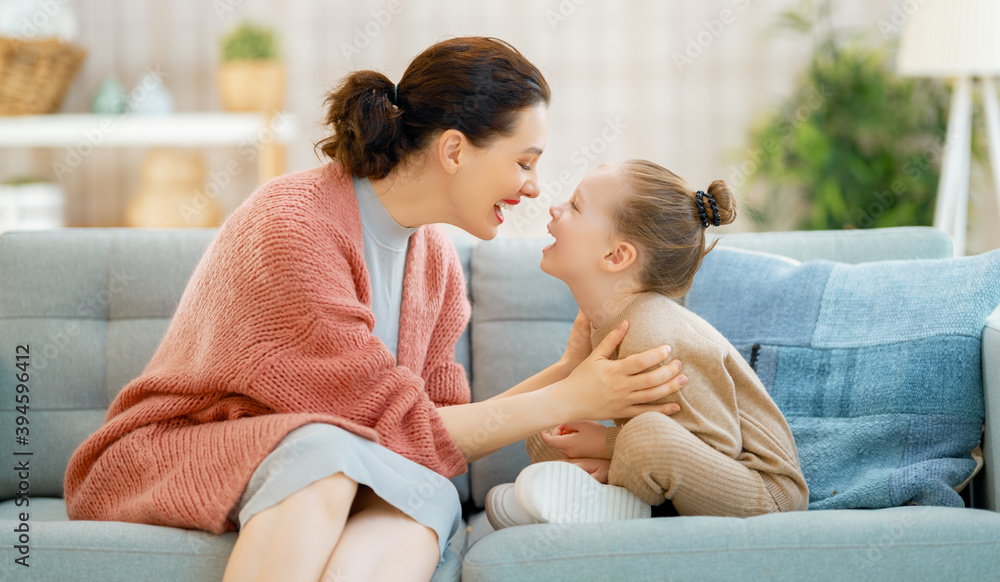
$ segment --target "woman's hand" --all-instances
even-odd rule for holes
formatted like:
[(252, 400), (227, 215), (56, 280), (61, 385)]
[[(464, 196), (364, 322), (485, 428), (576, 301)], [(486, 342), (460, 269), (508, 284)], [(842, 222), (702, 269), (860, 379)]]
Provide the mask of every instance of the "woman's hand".
[(567, 344), (566, 350), (559, 362), (565, 366), (567, 370), (573, 370), (585, 360), (592, 353), (591, 336), (591, 325), (589, 320), (582, 310), (578, 310), (578, 313), (574, 321)]
[(586, 471), (600, 483), (607, 484), (611, 460), (606, 459), (590, 458), (583, 458), (581, 459), (569, 459), (561, 461), (572, 463), (582, 468)]
[(550, 430), (541, 431), (540, 438), (545, 444), (559, 451), (570, 458), (608, 459), (605, 448), (606, 426), (595, 421), (583, 420), (560, 425)]
[(611, 356), (627, 331), (627, 321), (610, 333), (593, 352), (565, 379), (553, 385), (555, 405), (561, 409), (560, 415), (571, 420), (603, 420), (613, 418), (631, 418), (645, 412), (660, 412), (666, 414), (677, 412), (678, 406), (672, 403), (653, 405), (647, 403), (664, 397), (680, 389), (687, 381), (686, 377), (677, 375), (681, 368), (680, 362), (676, 360), (648, 371), (644, 371), (666, 360), (671, 352), (669, 346), (663, 346), (632, 355), (620, 360), (610, 360)]

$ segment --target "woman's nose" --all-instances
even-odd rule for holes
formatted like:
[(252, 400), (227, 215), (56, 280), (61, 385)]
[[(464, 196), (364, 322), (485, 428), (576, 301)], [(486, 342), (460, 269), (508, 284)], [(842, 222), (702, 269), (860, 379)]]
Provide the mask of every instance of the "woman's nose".
[(524, 183), (521, 189), (523, 195), (529, 198), (537, 198), (540, 194), (540, 188), (536, 177), (531, 177)]

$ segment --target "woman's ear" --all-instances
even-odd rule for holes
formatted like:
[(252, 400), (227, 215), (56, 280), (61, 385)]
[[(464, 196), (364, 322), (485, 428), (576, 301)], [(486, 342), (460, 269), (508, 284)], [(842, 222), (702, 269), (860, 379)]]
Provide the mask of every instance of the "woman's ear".
[(623, 241), (618, 241), (613, 249), (612, 249), (602, 258), (601, 265), (602, 270), (609, 273), (620, 273), (627, 269), (637, 261), (637, 251), (633, 244)]
[(437, 141), (437, 150), (438, 158), (443, 170), (448, 174), (453, 174), (457, 173), (461, 162), (464, 161), (465, 150), (467, 141), (463, 133), (455, 129), (448, 129), (441, 134)]

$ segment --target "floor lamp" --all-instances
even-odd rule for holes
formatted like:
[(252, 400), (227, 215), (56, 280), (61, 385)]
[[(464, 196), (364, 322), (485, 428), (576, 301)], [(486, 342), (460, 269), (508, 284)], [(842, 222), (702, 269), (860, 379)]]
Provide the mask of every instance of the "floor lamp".
[(996, 192), (1000, 202), (1000, 109), (995, 78), (1000, 74), (1000, 0), (924, 0), (905, 3), (911, 9), (901, 35), (898, 62), (898, 71), (903, 75), (952, 78), (954, 82), (944, 154), (935, 208), (934, 226), (948, 232), (954, 239), (956, 256), (965, 255), (968, 212), (973, 79), (977, 79), (984, 101), (991, 163)]

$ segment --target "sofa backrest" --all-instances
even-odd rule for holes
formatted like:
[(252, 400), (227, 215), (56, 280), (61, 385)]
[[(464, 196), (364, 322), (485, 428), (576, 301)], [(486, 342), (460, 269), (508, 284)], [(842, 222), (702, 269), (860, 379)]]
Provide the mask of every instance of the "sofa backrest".
[[(29, 346), (29, 445), (5, 448), (3, 455), (12, 455), (12, 449), (32, 450), (30, 480), (31, 496), (62, 496), (63, 477), (69, 458), (78, 445), (103, 424), (107, 407), (125, 384), (143, 370), (165, 332), (188, 278), (214, 234), (210, 231), (136, 231), (125, 229), (69, 229), (7, 233), (0, 237), (0, 375), (0, 394), (11, 394), (13, 356), (18, 345)], [(13, 426), (18, 411), (12, 409), (12, 398), (5, 397), (0, 409), (1, 426)], [(12, 498), (15, 485), (11, 471), (0, 474), (0, 498)]]
[[(565, 284), (539, 270), (541, 250), (551, 239), (522, 239), (506, 238), (478, 244), (472, 256), (472, 295), (474, 303), (472, 329), (473, 401), (481, 401), (500, 393), (546, 367), (561, 356), (577, 311), (573, 297)], [(952, 242), (947, 234), (931, 228), (907, 227), (864, 231), (828, 231), (732, 234), (723, 236), (718, 244), (784, 255), (799, 260), (823, 258), (850, 263), (892, 259), (947, 258), (953, 255)], [(495, 484), (512, 482), (530, 460), (521, 440), (470, 464), (472, 498), (478, 508), (483, 508), (486, 494)]]
[[(0, 425), (11, 440), (21, 412), (16, 409), (18, 346), (28, 346), (28, 377), (27, 444), (4, 447), (4, 465), (14, 467), (17, 460), (30, 459), (30, 496), (62, 497), (63, 478), (70, 457), (79, 444), (103, 424), (107, 408), (121, 389), (145, 368), (165, 333), (186, 284), (218, 229), (62, 229), (49, 231), (8, 232), (0, 236), (0, 390)], [(13, 470), (0, 472), (0, 500), (14, 497), (18, 485)], [(469, 261), (473, 245), (471, 238), (457, 235), (454, 239), (469, 281)], [(468, 329), (456, 345), (456, 359), (471, 371)], [(454, 481), (463, 497), (468, 497), (468, 477), (462, 475)], [(14, 451), (34, 453), (29, 456), (14, 456)]]
[[(122, 387), (144, 369), (164, 334), (189, 277), (217, 230), (211, 229), (66, 229), (49, 231), (9, 232), (0, 236), (0, 395), (0, 426), (15, 427), (20, 412), (15, 408), (17, 345), (30, 345), (28, 375), (28, 444), (8, 446), (2, 453), (8, 466), (15, 466), (14, 451), (31, 451), (31, 496), (61, 496), (65, 466), (76, 447), (103, 424), (105, 411)], [(454, 235), (452, 239), (462, 259), (474, 308), (472, 321), (456, 348), (456, 358), (470, 374), (474, 400), (479, 401), (503, 391), (555, 361), (562, 353), (577, 308), (565, 284), (539, 271), (540, 250), (546, 239), (502, 239), (476, 244), (468, 236)], [(900, 228), (877, 231), (752, 234), (728, 235), (718, 244), (740, 246), (806, 259), (819, 257), (854, 262), (892, 258), (934, 258), (951, 256), (951, 239), (934, 229)], [(481, 508), (490, 486), (512, 481), (528, 461), (522, 440), (470, 465), (470, 474), (454, 480), (463, 499), (470, 497)], [(14, 471), (0, 472), (0, 499), (13, 498), (16, 487)]]

